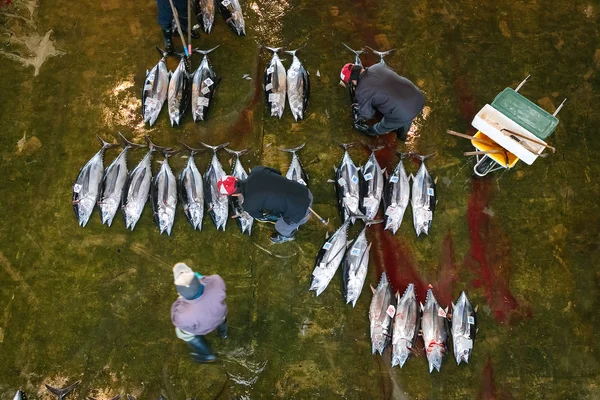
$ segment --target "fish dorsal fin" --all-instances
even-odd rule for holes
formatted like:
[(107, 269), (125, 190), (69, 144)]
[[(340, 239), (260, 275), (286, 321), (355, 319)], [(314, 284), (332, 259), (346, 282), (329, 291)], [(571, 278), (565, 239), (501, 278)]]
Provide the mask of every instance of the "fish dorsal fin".
[(424, 306), (422, 302), (419, 302), (420, 308), (421, 311), (424, 312)]
[(372, 285), (370, 285), (371, 290), (374, 295), (375, 291), (375, 287), (374, 289)]

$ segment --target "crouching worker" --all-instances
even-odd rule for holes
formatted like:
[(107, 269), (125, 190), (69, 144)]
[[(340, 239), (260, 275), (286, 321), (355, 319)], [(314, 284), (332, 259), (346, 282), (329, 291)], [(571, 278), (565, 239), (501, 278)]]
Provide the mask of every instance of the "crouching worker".
[(299, 227), (307, 221), (310, 215), (309, 209), (312, 205), (313, 196), (306, 186), (283, 177), (277, 169), (261, 166), (257, 166), (252, 169), (246, 180), (238, 180), (232, 176), (228, 176), (218, 182), (218, 189), (220, 193), (239, 197), (242, 208), (251, 216), (261, 222), (274, 222), (276, 232), (269, 239), (274, 243), (282, 243), (293, 240)]
[(204, 335), (216, 330), (218, 335), (222, 338), (227, 338), (227, 307), (225, 302), (226, 288), (223, 279), (218, 275), (203, 276), (194, 272), (185, 263), (177, 263), (173, 268), (175, 285), (180, 297), (172, 304), (171, 315), (172, 321), (176, 328), (176, 336), (185, 341), (191, 349), (190, 357), (197, 363), (208, 363), (213, 362), (217, 359), (212, 350)]

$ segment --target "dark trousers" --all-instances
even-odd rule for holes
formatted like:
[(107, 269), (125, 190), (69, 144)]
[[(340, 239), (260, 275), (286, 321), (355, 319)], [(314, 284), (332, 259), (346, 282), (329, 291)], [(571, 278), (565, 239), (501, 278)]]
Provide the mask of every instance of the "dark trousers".
[[(172, 27), (172, 23), (174, 18), (172, 10), (170, 5), (169, 0), (156, 0), (157, 5), (158, 9), (158, 23), (163, 30), (169, 30), (176, 27)], [(187, 0), (173, 0), (174, 6), (179, 16), (179, 20), (181, 27), (184, 32), (187, 32)]]
[(383, 117), (379, 122), (375, 124), (371, 127), (371, 131), (379, 135), (383, 135), (391, 131), (396, 131), (399, 137), (405, 137), (409, 130), (412, 123), (412, 121), (407, 124), (390, 121)]

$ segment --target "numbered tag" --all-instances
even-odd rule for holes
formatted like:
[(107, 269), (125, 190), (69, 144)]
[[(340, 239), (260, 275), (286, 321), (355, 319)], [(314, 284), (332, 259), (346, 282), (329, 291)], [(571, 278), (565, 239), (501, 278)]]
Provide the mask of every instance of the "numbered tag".
[(332, 247), (332, 244), (330, 242), (326, 242), (323, 246), (323, 249), (328, 250)]
[(210, 92), (210, 88), (206, 86), (205, 86), (201, 89), (201, 93), (205, 95)]
[(345, 186), (346, 184), (346, 182), (344, 178), (339, 178), (338, 180), (338, 184), (341, 186)]
[(267, 91), (267, 92), (271, 90), (273, 86), (272, 87), (272, 83), (268, 83), (265, 87), (265, 91)]
[(360, 254), (360, 248), (354, 247), (353, 249), (352, 247), (351, 254), (353, 256), (359, 256)]
[(428, 188), (428, 195), (430, 196), (434, 196), (434, 189), (432, 188)]
[(397, 183), (399, 180), (398, 176), (391, 176), (390, 179), (390, 183)]
[(203, 107), (207, 107), (209, 104), (209, 99), (205, 97), (199, 97), (197, 100), (197, 105)]
[(351, 179), (352, 183), (357, 184), (359, 180), (357, 176), (355, 175), (353, 175)]
[(268, 101), (271, 102), (278, 102), (279, 100), (279, 94), (277, 93), (270, 93), (268, 97)]
[(475, 324), (475, 320), (473, 316), (468, 316), (468, 322), (470, 325), (474, 325)]
[(210, 86), (213, 85), (214, 82), (209, 78), (211, 77), (207, 77), (204, 81), (204, 83), (206, 86)]
[(271, 66), (267, 68), (267, 74), (272, 74), (274, 72), (274, 68), (275, 67)]
[(466, 345), (466, 350), (469, 350), (473, 348), (473, 341), (470, 339), (468, 339), (464, 341), (465, 347)]
[(438, 316), (445, 318), (446, 318), (446, 312), (441, 308), (439, 308), (438, 311)]
[(395, 312), (395, 307), (393, 305), (389, 305), (389, 306), (386, 311), (386, 313), (390, 318), (394, 318)]
[(227, 7), (232, 3), (228, 0), (223, 0), (221, 3), (223, 6)]
[(367, 173), (369, 174), (364, 175), (364, 179), (367, 181), (371, 180), (373, 178), (373, 174), (371, 173)]
[(79, 193), (81, 191), (82, 187), (82, 185), (78, 184), (74, 184), (73, 189), (73, 190), (75, 193)]

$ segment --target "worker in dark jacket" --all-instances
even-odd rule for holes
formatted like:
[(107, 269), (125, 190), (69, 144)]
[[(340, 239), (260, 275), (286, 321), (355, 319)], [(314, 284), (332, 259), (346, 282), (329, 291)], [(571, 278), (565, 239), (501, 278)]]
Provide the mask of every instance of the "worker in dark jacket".
[[(355, 98), (353, 99), (352, 110), (355, 129), (364, 134), (370, 136), (382, 135), (392, 131), (396, 132), (400, 140), (405, 140), (413, 120), (423, 109), (425, 102), (423, 94), (411, 81), (397, 74), (387, 66), (380, 64), (376, 64), (366, 69), (359, 65), (347, 64), (341, 70), (341, 78), (346, 84), (355, 85)], [(373, 118), (376, 110), (384, 116), (379, 123), (369, 126), (365, 121)]]
[(307, 187), (297, 182), (287, 179), (281, 175), (280, 171), (269, 167), (257, 166), (252, 169), (246, 180), (239, 180), (232, 176), (219, 180), (217, 185), (220, 193), (228, 195), (240, 196), (242, 209), (258, 221), (275, 223), (275, 228), (278, 233), (274, 233), (270, 238), (273, 243), (281, 243), (293, 240), (296, 232), (300, 225), (304, 224), (309, 218), (313, 197)]
[[(172, 40), (173, 33), (177, 33), (177, 28), (174, 22), (174, 17), (169, 0), (156, 0), (158, 11), (158, 23), (161, 27), (163, 31), (165, 51), (172, 54), (174, 51)], [(187, 4), (188, 0), (172, 0), (175, 8), (179, 17), (179, 21), (184, 35), (187, 35), (187, 29), (188, 25), (187, 18)], [(191, 37), (196, 38), (200, 37), (197, 31), (194, 27), (191, 32)]]

